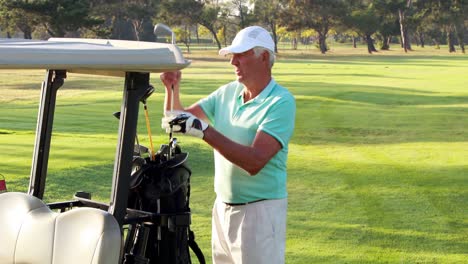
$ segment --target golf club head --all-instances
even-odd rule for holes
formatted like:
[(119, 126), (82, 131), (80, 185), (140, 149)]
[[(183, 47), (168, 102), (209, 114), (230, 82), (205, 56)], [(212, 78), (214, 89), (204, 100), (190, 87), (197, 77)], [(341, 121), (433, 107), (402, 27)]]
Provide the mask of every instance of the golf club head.
[(151, 84), (147, 89), (145, 93), (141, 99), (140, 100), (141, 102), (145, 104), (146, 103), (146, 99), (152, 95), (155, 90), (155, 89)]
[(114, 112), (113, 115), (113, 116), (119, 120), (120, 120), (121, 113), (119, 110), (118, 112)]
[(144, 154), (149, 154), (149, 148), (146, 147), (138, 144), (137, 143), (134, 147), (134, 155), (144, 156), (142, 155)]
[(156, 36), (165, 35), (170, 35), (172, 39), (171, 42), (173, 44), (175, 44), (175, 35), (173, 31), (172, 31), (170, 27), (162, 23), (159, 23), (155, 25), (154, 29), (154, 33)]

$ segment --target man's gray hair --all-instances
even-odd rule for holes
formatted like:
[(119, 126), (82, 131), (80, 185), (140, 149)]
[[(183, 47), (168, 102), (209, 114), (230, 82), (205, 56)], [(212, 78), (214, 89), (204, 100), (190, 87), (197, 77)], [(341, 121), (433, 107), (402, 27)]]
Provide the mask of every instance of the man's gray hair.
[(276, 57), (274, 53), (270, 50), (262, 47), (254, 47), (253, 50), (256, 57), (258, 57), (265, 51), (269, 53), (269, 56), (270, 68), (274, 67), (273, 66), (275, 61), (275, 57)]

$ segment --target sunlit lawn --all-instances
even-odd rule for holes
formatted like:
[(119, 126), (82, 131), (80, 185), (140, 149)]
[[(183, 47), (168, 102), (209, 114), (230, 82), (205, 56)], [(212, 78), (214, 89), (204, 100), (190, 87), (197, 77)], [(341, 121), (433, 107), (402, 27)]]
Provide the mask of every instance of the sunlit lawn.
[[(275, 78), (295, 95), (297, 102), (296, 130), (290, 146), (288, 187), (289, 197), (287, 263), (466, 263), (468, 254), (468, 56), (426, 47), (406, 54), (395, 50), (368, 55), (363, 48), (356, 50), (340, 45), (326, 55), (321, 55), (313, 48), (297, 51), (281, 50), (273, 72)], [(95, 199), (108, 202), (118, 123), (111, 113), (119, 110), (124, 79), (69, 74), (66, 83), (59, 91), (46, 194), (46, 201), (70, 199), (76, 190), (91, 191)], [(6, 176), (9, 191), (26, 191), (28, 186), (40, 84), (44, 76), (44, 71), (0, 70), (0, 173)], [(210, 257), (211, 207), (214, 199), (212, 153), (207, 145), (196, 139), (179, 137), (182, 147), (189, 152), (193, 172), (191, 202), (193, 213), (192, 226), (206, 256)], [(189, 105), (234, 77), (227, 58), (215, 56), (215, 51), (202, 50), (186, 55), (193, 60), (191, 67), (183, 71), (183, 101)], [(163, 96), (159, 78), (155, 73), (151, 79), (157, 90), (149, 100), (153, 140), (158, 144), (166, 143), (167, 137), (159, 127)], [(139, 123), (139, 136), (142, 143), (149, 144), (142, 111)]]

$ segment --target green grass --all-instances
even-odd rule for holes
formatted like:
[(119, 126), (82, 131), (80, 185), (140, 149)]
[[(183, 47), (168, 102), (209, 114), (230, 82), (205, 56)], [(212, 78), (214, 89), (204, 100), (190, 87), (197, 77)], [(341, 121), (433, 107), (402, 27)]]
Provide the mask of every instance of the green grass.
[[(287, 247), (287, 263), (467, 263), (468, 249), (468, 56), (427, 48), (404, 54), (396, 50), (370, 55), (344, 47), (338, 47), (325, 56), (314, 50), (281, 51), (273, 72), (276, 80), (291, 90), (297, 101), (296, 131), (290, 145), (288, 186), (289, 198)], [(122, 95), (123, 79), (70, 74), (59, 94), (45, 199), (49, 201), (70, 199), (76, 190), (90, 191), (96, 199), (108, 202), (115, 147), (117, 123), (111, 114), (120, 108), (119, 103)], [(0, 71), (0, 173), (6, 176), (9, 191), (26, 191), (28, 186), (40, 84), (44, 71)], [(193, 170), (191, 204), (193, 215), (192, 227), (205, 254), (210, 257), (211, 207), (214, 199), (212, 153), (207, 145), (196, 139), (179, 137), (183, 148), (190, 153), (190, 163)], [(217, 57), (214, 51), (200, 50), (186, 55), (193, 60), (191, 67), (183, 71), (183, 101), (189, 105), (233, 78), (233, 71), (226, 58)], [(159, 127), (163, 95), (158, 75), (151, 77), (157, 91), (149, 100), (154, 143), (159, 146), (168, 140)], [(139, 123), (140, 142), (148, 144), (142, 111)]]

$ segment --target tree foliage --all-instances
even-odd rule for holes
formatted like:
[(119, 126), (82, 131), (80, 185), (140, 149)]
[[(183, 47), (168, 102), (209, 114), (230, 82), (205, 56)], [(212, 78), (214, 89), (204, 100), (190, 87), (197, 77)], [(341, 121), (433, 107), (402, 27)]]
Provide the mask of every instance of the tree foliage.
[(341, 19), (346, 12), (346, 1), (342, 0), (290, 0), (288, 6), (282, 14), (282, 24), (286, 25), (289, 30), (313, 29), (317, 32), (319, 43), (320, 52), (325, 53), (328, 49), (326, 42), (327, 37), (330, 29), (337, 26), (341, 23)]
[(272, 37), (275, 43), (275, 52), (278, 52), (277, 43), (278, 45), (278, 36), (277, 29), (280, 24), (281, 14), (285, 11), (285, 7), (286, 1), (282, 0), (270, 0), (272, 1), (264, 0), (255, 0), (254, 3), (254, 15), (259, 23), (267, 24), (272, 33)]
[(63, 37), (69, 31), (74, 31), (83, 28), (89, 28), (104, 22), (99, 19), (90, 16), (90, 8), (91, 4), (89, 0), (47, 0), (37, 1), (18, 0), (14, 1), (8, 1), (5, 5), (9, 8), (37, 17), (39, 22), (43, 24), (49, 34), (54, 37)]
[[(340, 39), (351, 36), (355, 45), (357, 37), (366, 40), (369, 52), (376, 52), (374, 45), (378, 43), (381, 49), (387, 49), (398, 39), (402, 48), (407, 51), (411, 51), (411, 42), (424, 47), (425, 43), (440, 44), (447, 44), (450, 52), (457, 52), (457, 44), (460, 51), (465, 52), (464, 44), (467, 40), (468, 14), (468, 0), (227, 0), (223, 1), (217, 0), (0, 0), (0, 31), (8, 37), (22, 35), (26, 38), (31, 38), (39, 32), (47, 32), (48, 36), (41, 34), (44, 38), (50, 36), (59, 37), (63, 36), (92, 37), (154, 41), (153, 26), (159, 22), (164, 22), (177, 30), (180, 41), (188, 45), (193, 35), (199, 39), (199, 33), (208, 32), (218, 47), (229, 44), (239, 30), (250, 25), (261, 25), (271, 32), (277, 53), (278, 40), (286, 36), (291, 42), (294, 49), (299, 41), (314, 41), (322, 53), (326, 53), (328, 49), (327, 38), (332, 35)], [(305, 32), (314, 32), (314, 36), (300, 37)]]
[(368, 50), (369, 53), (376, 52), (374, 41), (371, 36), (377, 32), (382, 21), (382, 19), (377, 12), (376, 12), (372, 3), (368, 3), (368, 1), (358, 1), (354, 5), (351, 11), (344, 19), (346, 23), (345, 24), (356, 32), (360, 35), (364, 37), (366, 41)]

